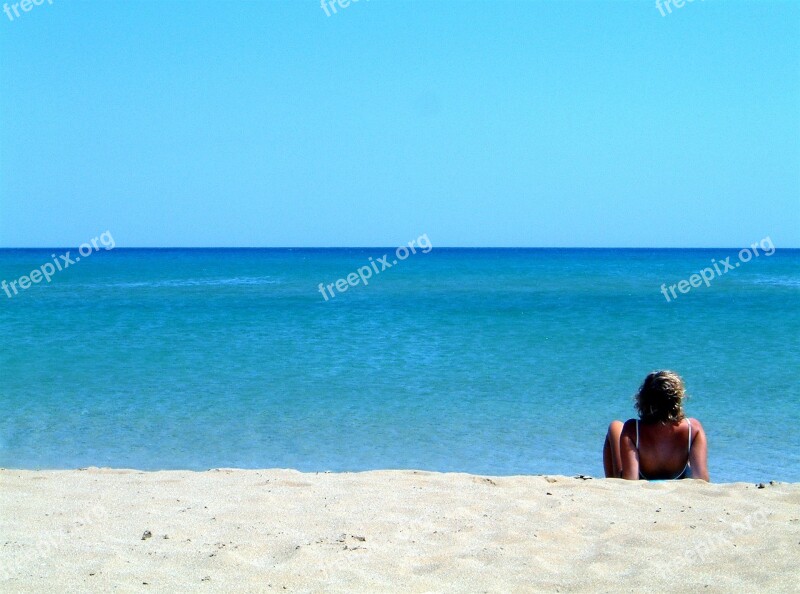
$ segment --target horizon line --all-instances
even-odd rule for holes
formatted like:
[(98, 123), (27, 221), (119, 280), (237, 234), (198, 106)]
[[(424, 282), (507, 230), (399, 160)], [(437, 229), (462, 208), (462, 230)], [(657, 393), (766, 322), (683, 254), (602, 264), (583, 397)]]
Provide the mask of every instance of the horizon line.
[[(432, 245), (429, 251), (440, 250), (719, 250), (726, 249), (736, 250), (747, 249), (751, 246), (714, 246), (706, 247), (700, 246), (678, 247), (653, 246), (649, 247), (641, 246), (628, 247), (620, 246), (601, 247), (597, 246), (444, 246), (438, 247)], [(108, 249), (103, 248), (95, 251), (138, 250), (301, 250), (357, 250), (380, 249), (396, 249), (398, 246), (385, 246), (135, 246), (115, 247)], [(78, 246), (12, 246), (10, 247), (0, 247), (0, 251), (9, 250), (63, 250), (78, 249)], [(776, 247), (775, 250), (798, 250), (800, 246)]]

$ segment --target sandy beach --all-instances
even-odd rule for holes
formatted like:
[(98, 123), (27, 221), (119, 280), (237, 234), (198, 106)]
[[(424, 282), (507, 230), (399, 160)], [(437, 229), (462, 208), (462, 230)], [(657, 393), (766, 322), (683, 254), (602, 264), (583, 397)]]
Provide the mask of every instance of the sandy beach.
[(715, 592), (748, 591), (797, 592), (800, 560), (800, 484), (708, 484), (697, 481), (651, 483), (549, 476), (493, 477), (408, 471), (306, 474), (288, 470), (213, 470), (206, 472), (146, 472), (92, 468), (72, 471), (0, 471), (0, 590), (4, 592), (167, 591), (194, 592), (332, 592), (510, 592), (529, 591), (572, 592), (669, 590)]

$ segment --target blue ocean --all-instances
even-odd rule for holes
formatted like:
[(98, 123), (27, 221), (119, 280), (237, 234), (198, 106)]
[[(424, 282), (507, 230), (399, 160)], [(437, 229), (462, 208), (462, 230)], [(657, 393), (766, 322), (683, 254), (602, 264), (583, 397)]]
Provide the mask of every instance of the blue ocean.
[[(0, 467), (33, 469), (102, 466), (145, 469), (292, 468), (307, 471), (357, 471), (369, 469), (421, 469), (498, 475), (551, 474), (602, 476), (601, 448), (609, 421), (634, 417), (633, 396), (647, 372), (671, 368), (683, 376), (688, 390), (687, 413), (704, 423), (708, 437), (711, 481), (800, 481), (800, 250), (779, 250), (741, 261), (738, 249), (432, 249), (396, 257), (395, 249), (102, 249), (23, 289), (17, 280), (68, 251), (63, 249), (0, 250), (0, 279), (17, 284), (0, 292)], [(689, 284), (692, 275), (728, 259), (741, 265), (721, 269), (708, 284)], [(371, 268), (366, 285), (356, 273)]]

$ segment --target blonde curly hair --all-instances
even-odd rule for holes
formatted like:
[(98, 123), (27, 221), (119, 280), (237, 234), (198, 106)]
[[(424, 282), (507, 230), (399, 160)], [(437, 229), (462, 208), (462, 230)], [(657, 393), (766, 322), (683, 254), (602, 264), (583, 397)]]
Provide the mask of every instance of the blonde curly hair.
[(686, 396), (684, 383), (682, 379), (677, 373), (667, 370), (661, 370), (650, 373), (645, 379), (635, 397), (635, 406), (642, 422), (650, 423), (654, 422), (665, 423), (678, 422), (684, 419), (683, 400)]

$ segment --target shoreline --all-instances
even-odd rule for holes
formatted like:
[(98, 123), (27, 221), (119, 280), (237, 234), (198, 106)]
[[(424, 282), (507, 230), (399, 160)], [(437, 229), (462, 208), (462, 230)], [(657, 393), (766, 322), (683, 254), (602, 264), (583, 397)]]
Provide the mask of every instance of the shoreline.
[[(144, 469), (128, 467), (87, 466), (74, 468), (24, 468), (0, 467), (0, 477), (4, 473), (80, 473), (85, 472), (103, 474), (138, 474), (153, 475), (161, 473), (190, 474), (201, 474), (214, 472), (271, 473), (294, 473), (311, 476), (322, 475), (361, 475), (373, 473), (408, 473), (426, 475), (463, 476), (496, 479), (519, 479), (554, 478), (568, 480), (572, 479), (585, 481), (592, 480), (602, 481), (624, 479), (610, 479), (600, 476), (578, 474), (574, 475), (548, 474), (484, 474), (456, 471), (442, 471), (411, 468), (389, 468), (335, 471), (306, 471), (293, 468), (261, 468), (215, 467), (201, 470), (189, 469)], [(713, 479), (705, 484), (723, 486), (743, 485), (752, 486), (800, 485), (800, 481), (796, 482), (773, 479), (766, 479), (762, 481), (716, 481)], [(641, 479), (637, 481), (625, 481), (631, 483), (657, 483), (688, 482), (692, 480), (697, 483), (706, 482), (694, 479), (676, 481), (672, 480), (656, 480), (650, 481)]]
[(618, 589), (696, 589), (717, 592), (751, 589), (791, 592), (800, 552), (800, 483), (706, 483), (694, 480), (657, 483), (557, 476), (487, 476), (407, 470), (302, 473), (292, 470), (145, 471), (94, 467), (80, 470), (0, 470), (1, 591), (105, 591), (114, 587), (127, 591), (416, 591), (592, 591)]

